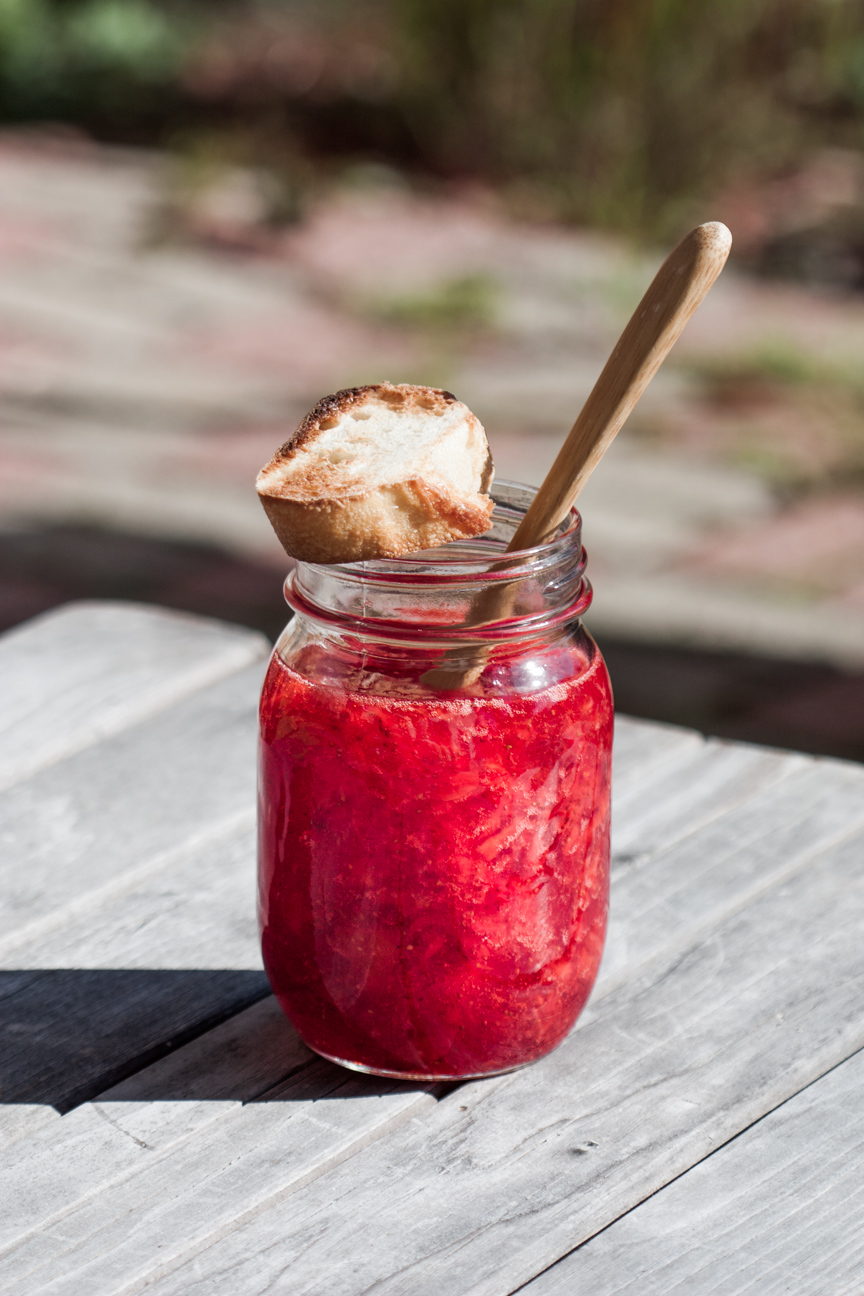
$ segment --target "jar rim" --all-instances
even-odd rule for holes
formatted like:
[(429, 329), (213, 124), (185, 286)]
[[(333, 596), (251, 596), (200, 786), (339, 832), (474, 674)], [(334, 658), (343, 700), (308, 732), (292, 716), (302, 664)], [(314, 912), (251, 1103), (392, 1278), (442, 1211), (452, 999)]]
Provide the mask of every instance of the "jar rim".
[[(591, 602), (591, 587), (585, 576), (586, 556), (581, 544), (581, 518), (574, 508), (550, 541), (524, 550), (505, 552), (508, 537), (515, 533), (536, 492), (535, 488), (500, 480), (493, 483), (490, 493), (496, 504), (492, 532), (403, 558), (328, 565), (299, 563), (285, 583), (285, 599), (296, 612), (341, 629), (387, 639), (451, 640), (522, 637), (551, 629), (579, 617)], [(495, 586), (500, 590), (500, 600), (484, 604)], [(483, 609), (484, 620), (478, 619), (478, 609)]]
[[(489, 532), (461, 541), (454, 541), (435, 549), (425, 550), (398, 557), (328, 565), (298, 563), (298, 567), (312, 568), (351, 581), (371, 582), (375, 584), (454, 584), (509, 581), (559, 561), (574, 544), (581, 550), (581, 515), (574, 506), (549, 541), (523, 549), (507, 551), (505, 539), (491, 537)], [(496, 513), (503, 511), (513, 514), (514, 531), (536, 494), (538, 488), (496, 477), (488, 491), (496, 506)]]

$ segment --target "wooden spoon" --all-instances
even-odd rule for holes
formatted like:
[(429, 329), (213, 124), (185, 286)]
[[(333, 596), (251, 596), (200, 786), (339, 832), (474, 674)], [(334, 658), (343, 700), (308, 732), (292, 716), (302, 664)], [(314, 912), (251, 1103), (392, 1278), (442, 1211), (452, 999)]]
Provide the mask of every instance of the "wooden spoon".
[[(694, 229), (677, 245), (664, 262), (624, 330), (552, 466), (507, 547), (507, 552), (530, 548), (550, 539), (569, 513), (578, 495), (724, 266), (731, 246), (731, 233), (723, 223), (709, 222)], [(472, 666), (439, 667), (425, 672), (420, 681), (433, 689), (457, 689), (478, 679), (491, 648), (480, 648)], [(514, 585), (505, 583), (501, 588), (492, 587), (476, 599), (467, 624), (478, 624), (504, 617), (513, 601)]]

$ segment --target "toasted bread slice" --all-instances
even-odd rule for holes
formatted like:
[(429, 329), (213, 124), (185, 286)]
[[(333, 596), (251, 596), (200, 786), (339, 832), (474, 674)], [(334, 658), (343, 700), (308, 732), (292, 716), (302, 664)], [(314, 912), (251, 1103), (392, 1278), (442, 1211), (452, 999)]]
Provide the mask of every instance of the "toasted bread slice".
[(257, 476), (257, 492), (285, 552), (303, 561), (327, 564), (396, 557), (483, 533), (490, 528), (493, 502), (486, 494), (492, 478), (492, 461), (483, 427), (467, 407), (446, 391), (416, 385), (384, 383), (343, 390), (321, 400)]

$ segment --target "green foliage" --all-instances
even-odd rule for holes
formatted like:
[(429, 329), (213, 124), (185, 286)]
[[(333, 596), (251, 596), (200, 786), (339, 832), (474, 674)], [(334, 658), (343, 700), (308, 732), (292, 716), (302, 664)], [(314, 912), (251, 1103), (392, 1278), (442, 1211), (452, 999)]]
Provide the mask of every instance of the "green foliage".
[[(856, 486), (864, 482), (864, 375), (855, 355), (824, 357), (803, 351), (793, 340), (778, 338), (774, 342), (733, 353), (700, 356), (679, 364), (699, 382), (704, 396), (720, 411), (732, 415), (738, 434), (732, 455), (735, 461), (764, 475), (778, 487), (796, 493)], [(777, 411), (786, 418), (778, 425)]]
[(722, 398), (727, 390), (762, 389), (769, 385), (780, 387), (807, 387), (843, 391), (864, 397), (864, 376), (857, 362), (838, 359), (828, 361), (803, 350), (793, 343), (779, 339), (738, 353), (707, 355), (678, 364), (694, 375), (710, 390)]
[(177, 72), (189, 44), (190, 26), (148, 0), (0, 0), (0, 105), (6, 118), (65, 117), (75, 120), (88, 116), (88, 109), (120, 105), (134, 109), (140, 94), (160, 85), (169, 85)]
[(427, 292), (374, 301), (367, 306), (369, 313), (389, 322), (404, 324), (434, 333), (449, 334), (470, 332), (494, 324), (496, 288), (494, 281), (486, 274), (472, 274), (444, 281)]
[(71, 52), (82, 61), (97, 67), (109, 68), (142, 80), (164, 80), (176, 71), (184, 47), (181, 34), (160, 9), (144, 0), (91, 0), (70, 14), (66, 30)]
[(820, 361), (797, 347), (781, 341), (761, 345), (745, 352), (703, 356), (682, 365), (718, 395), (722, 395), (726, 389), (763, 386), (768, 383), (785, 385), (820, 382), (837, 382), (841, 371)]
[(787, 164), (815, 142), (860, 143), (864, 110), (864, 5), (861, 0), (385, 0), (400, 41), (403, 102), (425, 151), (444, 171), (487, 171), (502, 181), (532, 181), (552, 209), (584, 220), (661, 232), (678, 225), (698, 200), (747, 169), (766, 170)]
[(351, 26), (352, 36), (313, 91), (321, 112), (338, 100), (350, 101), (352, 71), (373, 47), (384, 50), (390, 71), (377, 106), (405, 129), (400, 160), (446, 176), (481, 176), (505, 188), (524, 210), (668, 237), (703, 212), (701, 203), (743, 176), (779, 171), (821, 144), (860, 148), (864, 142), (864, 0), (352, 0), (247, 0), (246, 12), (314, 25), (332, 35)]
[(666, 238), (708, 213), (704, 203), (744, 176), (778, 172), (823, 144), (858, 149), (864, 147), (864, 0), (0, 0), (0, 113), (7, 118), (63, 117), (110, 133), (115, 114), (133, 120), (154, 113), (168, 128), (231, 123), (258, 132), (275, 155), (288, 138), (290, 149), (320, 158), (364, 157), (447, 177), (480, 177), (502, 188), (523, 212), (578, 220)]

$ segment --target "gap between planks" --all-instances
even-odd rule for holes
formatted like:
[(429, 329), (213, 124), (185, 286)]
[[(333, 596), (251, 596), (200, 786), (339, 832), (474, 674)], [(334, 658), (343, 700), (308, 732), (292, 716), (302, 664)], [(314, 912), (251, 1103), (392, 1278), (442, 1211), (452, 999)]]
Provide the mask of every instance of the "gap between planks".
[[(694, 735), (681, 735), (673, 731), (664, 730), (653, 726), (646, 730), (646, 737), (653, 737), (657, 748), (661, 746), (659, 739), (661, 734), (670, 741), (670, 748), (665, 754), (659, 753), (655, 750), (652, 754), (651, 763), (651, 772), (653, 776), (657, 775), (664, 763), (669, 770), (683, 764), (682, 752), (685, 745), (689, 744), (691, 750), (694, 744), (700, 748), (704, 746), (701, 739)], [(632, 723), (629, 727), (625, 721), (624, 727), (625, 733), (628, 727), (633, 728)], [(619, 741), (619, 752), (622, 747)], [(627, 745), (625, 741), (624, 745), (625, 751)], [(657, 734), (651, 733), (656, 729)]]
[[(492, 1097), (493, 1093), (498, 1091), (500, 1087), (499, 1084), (493, 1082), (493, 1086), (488, 1083), (490, 1082), (484, 1082), (481, 1093), (477, 1095), (476, 1100), (486, 1102)], [(827, 762), (826, 764), (829, 774), (833, 774), (836, 778), (839, 770), (842, 775), (843, 767), (833, 767), (831, 763)], [(67, 1223), (64, 1227), (64, 1235), (66, 1235), (69, 1226), (69, 1222), (67, 1218), (69, 1212), (64, 1212), (64, 1219), (67, 1219)], [(719, 866), (722, 872), (726, 873), (725, 860), (721, 860)], [(89, 1274), (87, 1277), (88, 1286), (92, 1286), (92, 1281), (95, 1275)], [(229, 1228), (234, 1226), (234, 1218), (232, 1214), (231, 1223), (225, 1226)], [(769, 834), (774, 831), (773, 824), (769, 824), (768, 828)], [(578, 1039), (580, 1032), (578, 1029), (576, 1033), (572, 1038), (574, 1040)], [(516, 1078), (508, 1077), (503, 1079), (503, 1081), (511, 1081)], [(187, 1226), (184, 1226), (184, 1239), (188, 1230)], [(680, 872), (680, 868), (676, 868), (675, 871), (676, 877)], [(71, 1257), (66, 1256), (67, 1263), (71, 1263)], [(112, 1202), (115, 1195), (115, 1192), (112, 1188)], [(547, 1059), (547, 1063), (541, 1064), (541, 1067), (545, 1066), (550, 1062)], [(263, 1208), (256, 1206), (255, 1209), (257, 1211)], [(752, 749), (740, 749), (743, 751), (749, 751)], [(105, 1289), (113, 1292), (114, 1288)], [(280, 1194), (284, 1189), (279, 1188)], [(528, 1073), (520, 1073), (524, 1075)], [(93, 1290), (97, 1290), (96, 1288), (92, 1288)], [(798, 772), (797, 767), (795, 767), (797, 772)], [(605, 1015), (605, 1008), (604, 1010), (604, 1017)], [(179, 1189), (179, 1184), (177, 1186)]]
[[(691, 774), (695, 768), (705, 786), (700, 793), (703, 803), (713, 795), (720, 808), (727, 803), (730, 793), (741, 795), (740, 781), (733, 778), (730, 784), (721, 759), (719, 781), (714, 767), (718, 757), (723, 757), (722, 749), (715, 744), (708, 744), (694, 735), (660, 729), (661, 746), (667, 751), (684, 749), (688, 754)], [(93, 919), (96, 915), (91, 913), (88, 921), (68, 924), (67, 936), (58, 949), (55, 939), (52, 961), (68, 964), (77, 945), (79, 958), (87, 956), (88, 942), (98, 945), (100, 928), (110, 929), (116, 924), (117, 935), (123, 936), (124, 920), (121, 903), (115, 901), (113, 906), (107, 906), (94, 928)], [(761, 753), (756, 749), (741, 749), (740, 755), (746, 770), (748, 791), (752, 792), (755, 784), (776, 778), (777, 768), (793, 767), (795, 763), (775, 753)], [(642, 765), (642, 757), (654, 753), (654, 739), (653, 726), (634, 724), (630, 726), (630, 749), (637, 767)], [(144, 897), (137, 897), (134, 914), (145, 915), (153, 910)], [(195, 947), (191, 933), (184, 932), (177, 946), (186, 952)], [(210, 913), (210, 926), (218, 930), (220, 926), (220, 916)], [(130, 956), (135, 954), (135, 943), (124, 948), (127, 965)], [(187, 871), (191, 878), (195, 870), (195, 858), (190, 856)], [(41, 943), (34, 952), (44, 963), (45, 949)], [(691, 761), (694, 749), (701, 756), (702, 764)], [(623, 816), (625, 824), (633, 821), (633, 810)], [(110, 944), (101, 950), (102, 961), (112, 948)], [(183, 870), (176, 883), (183, 888)], [(662, 805), (662, 789), (657, 789), (657, 797)], [(143, 960), (143, 949), (136, 960), (140, 964)], [(150, 951), (150, 961), (154, 962), (153, 955), (159, 951)], [(657, 761), (652, 761), (652, 770), (656, 772)], [(164, 956), (160, 954), (155, 961), (159, 963)], [(19, 957), (18, 962), (33, 962)], [(93, 961), (93, 953), (89, 954), (89, 961)]]
[(187, 844), (215, 839), (255, 814), (255, 720), (261, 668), (257, 663), (196, 692), (179, 703), (102, 742), (45, 769), (0, 793), (0, 828), (9, 847), (0, 868), (4, 899), (0, 911), (0, 950), (5, 959), (11, 950), (45, 935), (70, 913), (78, 914), (155, 868), (163, 868), (186, 855)]
[[(254, 776), (255, 718), (260, 669), (256, 663), (125, 731), (42, 771), (0, 795), (0, 826), (10, 846), (1, 869), (6, 915), (1, 976), (9, 985), (24, 970), (125, 968), (189, 968), (191, 958), (204, 968), (232, 967), (263, 983), (260, 961), (254, 918)], [(102, 1074), (110, 1075), (159, 1044), (151, 1035), (143, 1042), (136, 1036), (133, 1012), (128, 1023), (98, 1046), (107, 1051)], [(223, 974), (225, 1005), (204, 986), (201, 1007), (201, 1025), (239, 1007), (237, 977)], [(6, 1072), (13, 1043), (19, 1055), (33, 1035), (32, 1011), (19, 1032), (14, 1001), (7, 993), (1, 1004), (9, 1034)], [(197, 1029), (192, 999), (186, 1021), (171, 1021), (171, 1030), (181, 1036)], [(29, 1121), (18, 1113), (8, 1123), (9, 1133), (25, 1131)], [(86, 1038), (93, 1004), (82, 1002), (81, 1032)], [(100, 1055), (87, 1062), (91, 1077), (99, 1075)], [(37, 1108), (31, 1108), (33, 1125), (43, 1120)], [(75, 1031), (74, 1010), (65, 1029)], [(46, 809), (42, 820), (32, 811)]]
[[(498, 1296), (510, 1292), (864, 1045), (864, 1023), (858, 990), (864, 967), (860, 931), (864, 916), (864, 837), (821, 857), (790, 881), (726, 922), (706, 941), (684, 953), (667, 954), (607, 998), (602, 1018), (576, 1030), (556, 1054), (485, 1093), (475, 1082), (440, 1103), (436, 1110), (306, 1187), (277, 1210), (267, 1209), (159, 1279), (152, 1264), (121, 1288), (98, 1281), (100, 1259), (76, 1272), (93, 1292), (133, 1293), (146, 1283), (158, 1294), (288, 1291), (297, 1296), (339, 1291), (350, 1296), (373, 1289), (382, 1296), (423, 1292), (465, 1296)], [(800, 941), (801, 916), (806, 915), (812, 939)], [(58, 1294), (75, 1290), (71, 1283), (59, 1284)], [(372, 1220), (376, 1246), (367, 1245)]]
[(595, 1296), (665, 1296), (675, 1290), (708, 1296), (787, 1296), (793, 1283), (796, 1296), (859, 1296), (864, 1268), (864, 1237), (860, 1228), (864, 1201), (864, 1050), (860, 1050), (608, 1226), (536, 1278), (516, 1289), (531, 1296), (566, 1296), (589, 1291)]
[[(31, 910), (41, 915), (23, 930), (11, 931), (3, 949), (6, 968), (27, 969), (124, 966), (128, 968), (171, 966), (160, 936), (175, 929), (166, 918), (173, 910), (169, 891), (184, 888), (196, 900), (190, 911), (196, 920), (175, 936), (174, 966), (217, 962), (224, 968), (227, 951), (235, 968), (261, 965), (251, 914), (253, 842), (247, 840), (252, 824), (254, 717), (258, 670), (252, 669), (202, 692), (121, 736), (106, 741), (98, 752), (79, 753), (31, 780), (28, 788), (0, 794), (0, 822), (4, 819), (7, 836), (15, 837), (16, 823), (29, 822), (28, 804), (77, 803), (73, 831), (50, 834), (42, 823), (29, 856), (24, 842), (13, 867), (16, 875), (25, 863)], [(229, 901), (249, 919), (242, 949), (218, 937), (234, 919), (227, 908)], [(150, 830), (146, 813), (138, 831), (129, 832), (136, 808), (149, 801), (159, 830)], [(249, 861), (214, 867), (237, 838)], [(216, 910), (208, 904), (197, 873), (219, 888)], [(58, 897), (55, 876), (59, 865), (69, 878), (71, 891)], [(109, 818), (124, 826), (119, 840), (103, 829)], [(190, 790), (184, 770), (191, 763), (200, 784)], [(113, 771), (108, 781), (99, 773), (102, 762)], [(97, 792), (86, 805), (79, 789)], [(136, 933), (141, 923), (147, 928), (143, 946)], [(179, 840), (179, 845), (159, 850), (164, 841)], [(244, 875), (239, 890), (231, 871)], [(168, 795), (179, 788), (173, 811)], [(231, 812), (232, 800), (249, 806)], [(80, 851), (86, 851), (86, 868), (80, 868)], [(43, 1118), (35, 1108), (31, 1118), (35, 1125)], [(3, 1124), (28, 1127), (18, 1119)]]

